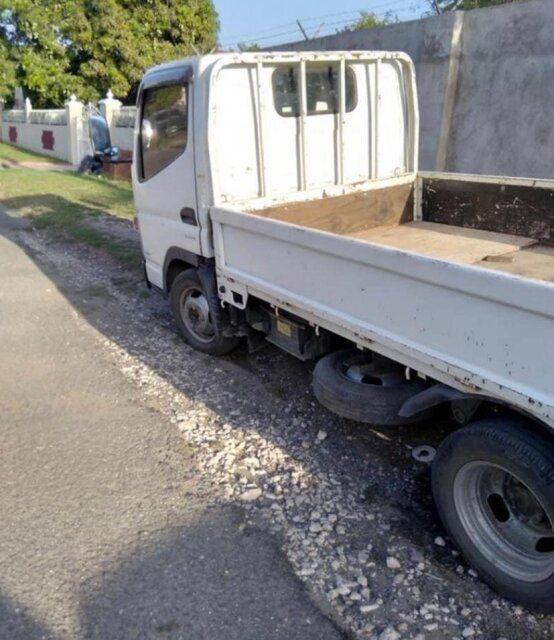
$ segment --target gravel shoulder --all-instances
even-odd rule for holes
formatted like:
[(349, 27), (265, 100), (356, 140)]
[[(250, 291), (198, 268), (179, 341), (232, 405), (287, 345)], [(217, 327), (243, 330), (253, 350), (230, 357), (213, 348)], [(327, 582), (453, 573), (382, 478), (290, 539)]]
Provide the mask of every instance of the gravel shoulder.
[[(80, 320), (95, 332), (98, 350), (134, 391), (137, 404), (155, 412), (171, 425), (171, 446), (185, 447), (193, 453), (195, 472), (218, 509), (231, 509), (240, 520), (243, 534), (258, 530), (279, 549), (319, 611), (352, 637), (385, 640), (412, 638), (436, 640), (447, 638), (551, 638), (554, 634), (553, 619), (534, 615), (497, 597), (469, 570), (445, 537), (431, 503), (429, 465), (413, 459), (412, 448), (423, 444), (435, 446), (452, 427), (447, 416), (436, 416), (429, 424), (391, 429), (369, 428), (335, 417), (316, 404), (310, 388), (312, 364), (302, 363), (271, 347), (252, 355), (243, 350), (218, 360), (194, 352), (178, 338), (165, 301), (145, 288), (137, 271), (125, 270), (94, 250), (60, 241), (49, 232), (19, 231), (19, 242), (76, 311)], [(229, 550), (242, 544), (230, 539)], [(272, 559), (263, 569), (271, 573)]]

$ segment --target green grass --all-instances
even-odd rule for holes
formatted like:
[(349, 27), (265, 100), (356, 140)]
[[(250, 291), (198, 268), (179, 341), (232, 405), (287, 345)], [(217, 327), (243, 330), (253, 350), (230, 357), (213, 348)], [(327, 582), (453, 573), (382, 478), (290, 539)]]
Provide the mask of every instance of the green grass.
[(52, 228), (63, 232), (75, 240), (105, 251), (120, 261), (130, 266), (138, 266), (142, 259), (139, 252), (92, 226), (95, 219), (113, 217), (131, 220), (134, 214), (131, 185), (124, 182), (113, 182), (103, 178), (88, 176), (81, 176), (71, 173), (52, 171), (41, 171), (26, 169), (0, 169), (0, 205), (13, 214), (32, 218), (34, 228)]
[(19, 162), (42, 162), (54, 164), (61, 163), (61, 160), (37, 153), (25, 150), (6, 143), (0, 143), (0, 161)]

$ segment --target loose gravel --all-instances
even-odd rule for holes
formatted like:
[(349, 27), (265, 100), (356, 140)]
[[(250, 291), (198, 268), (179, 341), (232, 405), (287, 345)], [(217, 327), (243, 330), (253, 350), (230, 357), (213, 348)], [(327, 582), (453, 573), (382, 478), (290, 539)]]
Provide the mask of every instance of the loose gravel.
[(438, 522), (431, 502), (428, 460), (412, 456), (413, 448), (424, 444), (434, 448), (452, 427), (447, 416), (437, 416), (427, 425), (384, 429), (370, 428), (333, 416), (316, 403), (310, 388), (311, 367), (271, 347), (250, 355), (243, 348), (225, 358), (215, 359), (193, 351), (178, 338), (165, 300), (147, 291), (138, 274), (123, 269), (94, 250), (62, 242), (46, 231), (21, 233), (30, 252), (69, 297), (80, 314), (98, 331), (99, 342), (113, 365), (142, 390), (144, 402), (168, 415), (188, 446), (195, 448), (197, 470), (201, 483), (208, 486), (214, 502), (239, 504), (246, 514), (246, 526), (260, 527), (273, 534), (314, 601), (352, 637), (380, 640), (412, 639), (515, 638), (554, 638), (554, 620), (533, 614), (500, 598), (479, 581), (452, 546)]

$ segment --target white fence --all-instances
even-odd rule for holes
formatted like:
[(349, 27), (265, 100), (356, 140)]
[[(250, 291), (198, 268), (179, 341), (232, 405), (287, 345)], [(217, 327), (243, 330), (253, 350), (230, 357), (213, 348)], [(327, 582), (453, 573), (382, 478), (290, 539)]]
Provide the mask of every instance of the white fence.
[[(24, 109), (3, 110), (0, 102), (0, 140), (13, 145), (67, 162), (77, 167), (84, 156), (91, 152), (88, 136), (88, 127), (85, 121), (86, 113), (85, 106), (72, 95), (62, 109), (51, 109), (39, 110), (33, 109), (30, 100), (26, 99)], [(130, 157), (132, 150), (136, 111), (135, 107), (125, 107), (108, 92), (107, 96), (99, 102), (99, 110), (106, 119), (110, 128), (112, 144), (120, 147), (123, 155)]]
[(15, 109), (13, 110), (4, 112), (3, 114), (5, 122), (20, 122), (22, 123), (26, 121), (25, 111), (20, 109)]
[(65, 109), (51, 109), (49, 110), (32, 110), (29, 114), (29, 123), (34, 124), (48, 124), (56, 126), (60, 126), (67, 125), (67, 113)]
[(116, 127), (134, 127), (136, 115), (136, 107), (132, 106), (125, 107), (121, 107), (118, 112), (114, 116), (114, 123)]
[(110, 128), (111, 132), (112, 143), (124, 151), (132, 152), (134, 131), (137, 107), (131, 106), (129, 107), (121, 107), (114, 112)]

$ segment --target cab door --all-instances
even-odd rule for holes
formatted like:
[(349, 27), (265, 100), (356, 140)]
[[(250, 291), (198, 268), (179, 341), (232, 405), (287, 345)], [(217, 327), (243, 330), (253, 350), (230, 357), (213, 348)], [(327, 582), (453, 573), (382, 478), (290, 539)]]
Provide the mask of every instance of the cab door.
[(159, 288), (164, 288), (164, 263), (167, 255), (188, 254), (200, 255), (200, 230), (197, 213), (192, 116), (192, 68), (188, 66), (173, 66), (167, 69), (156, 70), (145, 77), (139, 90), (138, 113), (133, 170), (133, 187), (148, 280)]

